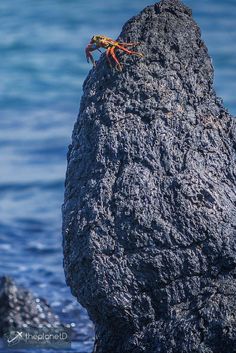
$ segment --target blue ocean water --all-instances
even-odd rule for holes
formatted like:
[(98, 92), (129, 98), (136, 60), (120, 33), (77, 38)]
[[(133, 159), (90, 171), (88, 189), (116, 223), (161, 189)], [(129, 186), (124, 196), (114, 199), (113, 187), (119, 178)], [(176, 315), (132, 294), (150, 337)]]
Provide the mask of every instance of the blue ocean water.
[[(75, 323), (77, 338), (68, 352), (91, 353), (93, 344), (93, 326), (88, 318), (85, 310), (75, 301), (65, 283), (62, 265), (61, 230), (61, 205), (63, 201), (63, 194), (67, 147), (70, 142), (71, 132), (78, 112), (83, 82), (90, 68), (84, 57), (84, 48), (92, 35), (97, 33), (116, 38), (120, 32), (123, 23), (152, 2), (144, 0), (104, 0), (96, 1), (74, 0), (1, 0), (0, 5), (1, 30), (0, 35), (0, 149), (0, 275), (10, 275), (20, 284), (30, 289), (37, 295), (46, 298), (64, 322)], [(201, 28), (203, 37), (209, 49), (215, 69), (215, 86), (218, 96), (222, 97), (226, 106), (232, 114), (236, 114), (236, 0), (207, 0), (201, 1), (187, 0), (184, 2), (193, 9), (194, 16)]]

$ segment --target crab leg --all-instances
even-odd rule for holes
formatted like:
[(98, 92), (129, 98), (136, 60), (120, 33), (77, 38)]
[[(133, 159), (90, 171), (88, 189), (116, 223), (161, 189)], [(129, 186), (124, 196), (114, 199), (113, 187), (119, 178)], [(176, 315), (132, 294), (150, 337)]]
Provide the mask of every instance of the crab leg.
[(140, 44), (140, 42), (136, 42), (132, 43), (120, 43), (118, 44), (125, 47), (132, 46), (136, 46)]
[(133, 55), (131, 54), (141, 56), (143, 57), (143, 54), (141, 53), (129, 50), (124, 47), (120, 45), (117, 45), (117, 47), (125, 52), (130, 55)]
[(122, 67), (116, 56), (114, 51), (116, 47), (117, 46), (114, 46), (110, 48), (110, 51), (109, 51), (111, 55), (115, 61), (117, 65), (117, 67), (121, 72), (122, 68)]
[(112, 65), (109, 55), (111, 55), (110, 50), (111, 52), (111, 48), (109, 47), (106, 51), (106, 57), (110, 67), (112, 67)]

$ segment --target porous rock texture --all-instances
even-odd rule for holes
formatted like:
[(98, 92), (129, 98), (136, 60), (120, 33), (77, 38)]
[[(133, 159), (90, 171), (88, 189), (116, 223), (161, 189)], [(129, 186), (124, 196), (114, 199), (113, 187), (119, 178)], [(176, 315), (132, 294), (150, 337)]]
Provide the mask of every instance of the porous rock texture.
[(4, 276), (0, 278), (0, 336), (4, 336), (4, 333), (9, 333), (10, 329), (19, 330), (25, 329), (28, 327), (33, 328), (37, 328), (41, 326), (48, 327), (51, 325), (55, 327), (59, 326), (60, 324), (58, 317), (53, 314), (49, 306), (45, 300), (41, 298), (37, 298), (32, 295), (29, 291), (16, 285), (16, 283), (9, 277)]
[(73, 131), (72, 144), (69, 148), (65, 196), (63, 208), (64, 265), (67, 282), (73, 293), (87, 310), (95, 324), (96, 336), (94, 353), (158, 353), (195, 353), (231, 353), (236, 352), (236, 257), (235, 136), (235, 122), (216, 96), (213, 87), (213, 68), (207, 49), (201, 38), (199, 28), (192, 18), (191, 11), (178, 0), (164, 0), (145, 9), (126, 23), (119, 37), (119, 41), (142, 43), (136, 48), (144, 54), (144, 59), (119, 52), (119, 59), (125, 64), (122, 73), (109, 68), (104, 54), (85, 80), (79, 115)]

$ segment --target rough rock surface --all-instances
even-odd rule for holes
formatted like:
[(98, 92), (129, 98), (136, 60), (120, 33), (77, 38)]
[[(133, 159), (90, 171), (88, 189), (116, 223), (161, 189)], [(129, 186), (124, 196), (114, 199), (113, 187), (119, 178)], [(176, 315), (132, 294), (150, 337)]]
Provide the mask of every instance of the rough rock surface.
[(108, 68), (104, 54), (99, 61), (96, 69), (92, 69), (85, 81), (79, 116), (73, 131), (72, 144), (69, 148), (65, 198), (63, 207), (64, 263), (67, 282), (73, 293), (88, 311), (96, 329), (95, 353), (109, 353), (142, 352), (153, 353), (236, 352), (236, 196), (235, 155), (236, 137), (235, 122), (216, 96), (213, 87), (213, 68), (207, 49), (200, 36), (200, 31), (193, 19), (190, 10), (177, 0), (164, 0), (145, 9), (125, 24), (119, 38), (123, 41), (138, 41), (142, 43), (137, 49), (146, 55), (141, 58), (120, 53), (119, 57), (124, 63), (123, 73)]
[(9, 277), (0, 277), (0, 336), (9, 331), (9, 329), (22, 329), (28, 327), (33, 328), (37, 328), (41, 325), (46, 326), (50, 325), (55, 326), (59, 326), (60, 324), (58, 317), (53, 314), (49, 306), (45, 300), (41, 298), (36, 298), (28, 291), (22, 288), (17, 286)]

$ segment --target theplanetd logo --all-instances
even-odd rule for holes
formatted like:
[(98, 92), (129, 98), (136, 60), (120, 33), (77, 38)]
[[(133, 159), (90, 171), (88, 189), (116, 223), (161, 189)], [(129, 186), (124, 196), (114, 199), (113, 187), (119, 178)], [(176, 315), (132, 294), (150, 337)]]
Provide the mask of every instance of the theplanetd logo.
[(12, 331), (4, 335), (4, 337), (8, 345), (8, 347), (17, 345), (22, 339), (23, 341), (23, 332), (16, 331)]
[(63, 349), (71, 347), (71, 329), (67, 327), (58, 326), (53, 328), (52, 327), (32, 328), (25, 328), (21, 330), (11, 330), (4, 335), (4, 344), (6, 348), (12, 348), (16, 349), (25, 348), (48, 348)]

